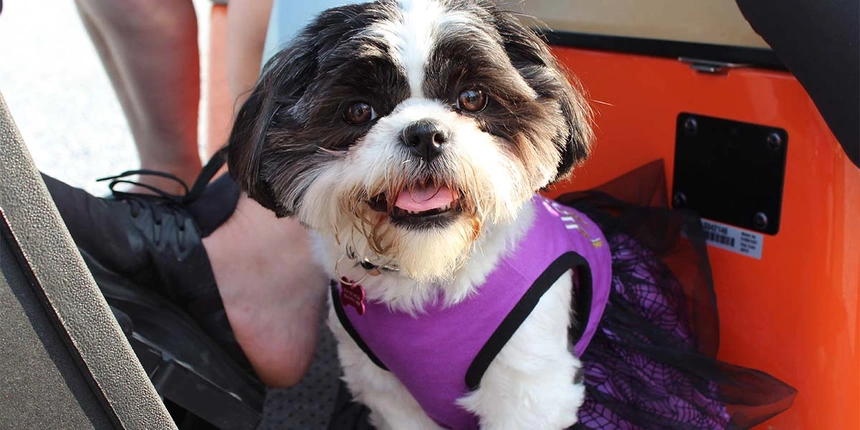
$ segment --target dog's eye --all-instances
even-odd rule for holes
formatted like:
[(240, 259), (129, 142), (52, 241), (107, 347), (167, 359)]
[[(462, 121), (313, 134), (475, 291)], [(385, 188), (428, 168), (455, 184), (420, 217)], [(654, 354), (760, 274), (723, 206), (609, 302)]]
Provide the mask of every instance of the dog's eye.
[(349, 123), (353, 125), (359, 125), (364, 124), (377, 118), (377, 114), (371, 105), (364, 102), (356, 102), (346, 108), (343, 115), (344, 119)]
[(474, 89), (471, 89), (461, 92), (457, 101), (457, 108), (469, 112), (478, 112), (483, 110), (487, 105), (489, 100), (486, 94), (480, 90)]

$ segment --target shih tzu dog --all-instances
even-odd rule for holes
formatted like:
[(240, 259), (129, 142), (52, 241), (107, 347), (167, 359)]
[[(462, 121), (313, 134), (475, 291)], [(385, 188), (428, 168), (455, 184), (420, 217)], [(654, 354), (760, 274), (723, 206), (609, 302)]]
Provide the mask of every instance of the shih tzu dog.
[[(605, 282), (606, 274), (588, 272), (590, 262), (610, 258), (597, 229), (585, 218), (539, 196), (537, 192), (562, 179), (588, 155), (591, 136), (587, 104), (536, 33), (488, 0), (386, 0), (344, 6), (325, 11), (267, 64), (256, 87), (239, 113), (229, 142), (229, 170), (249, 196), (283, 217), (295, 217), (313, 231), (315, 255), (333, 277), (330, 324), (337, 338), (345, 380), (356, 400), (370, 407), (372, 424), (381, 429), (493, 428), (559, 429), (575, 424), (585, 388), (576, 378), (580, 364), (570, 335), (575, 285), (585, 277), (591, 282)], [(559, 244), (559, 232), (574, 231), (573, 245)], [(570, 249), (586, 246), (598, 253), (592, 258)], [(548, 223), (560, 229), (540, 230), (534, 226)]]

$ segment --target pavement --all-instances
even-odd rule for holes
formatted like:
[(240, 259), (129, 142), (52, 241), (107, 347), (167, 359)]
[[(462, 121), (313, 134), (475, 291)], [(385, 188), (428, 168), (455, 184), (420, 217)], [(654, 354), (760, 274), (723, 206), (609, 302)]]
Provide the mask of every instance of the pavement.
[[(94, 179), (138, 167), (138, 159), (129, 129), (109, 80), (82, 24), (73, 1), (65, 0), (6, 0), (0, 15), (0, 91), (5, 99), (38, 168), (45, 173), (70, 184), (100, 195), (108, 194), (107, 187)], [(198, 13), (199, 32), (208, 34), (209, 0), (193, 0)], [(201, 55), (205, 61), (208, 51), (205, 43), (201, 45)]]

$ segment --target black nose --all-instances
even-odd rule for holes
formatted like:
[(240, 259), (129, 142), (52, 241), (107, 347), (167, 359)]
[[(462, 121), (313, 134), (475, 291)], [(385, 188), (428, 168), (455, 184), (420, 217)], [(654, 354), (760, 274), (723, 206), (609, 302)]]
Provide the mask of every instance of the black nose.
[(411, 153), (429, 162), (436, 158), (443, 151), (443, 145), (447, 143), (448, 139), (448, 131), (437, 123), (429, 120), (422, 120), (412, 123), (403, 130), (402, 138), (403, 142), (409, 149)]

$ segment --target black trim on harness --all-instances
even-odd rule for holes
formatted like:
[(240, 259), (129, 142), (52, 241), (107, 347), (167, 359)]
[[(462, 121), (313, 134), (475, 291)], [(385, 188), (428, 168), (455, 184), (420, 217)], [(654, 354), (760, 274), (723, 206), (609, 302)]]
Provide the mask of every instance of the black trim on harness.
[(468, 388), (473, 391), (478, 388), (480, 382), (489, 365), (528, 316), (548, 289), (568, 270), (575, 268), (579, 276), (579, 287), (572, 305), (579, 309), (584, 309), (584, 312), (576, 314), (576, 319), (587, 323), (591, 307), (592, 289), (592, 278), (591, 271), (585, 258), (571, 250), (557, 258), (535, 281), (529, 289), (509, 313), (478, 353), (466, 372), (465, 381)]
[(350, 322), (344, 311), (337, 288), (338, 284), (336, 281), (332, 280), (330, 285), (333, 307), (340, 322), (344, 328), (357, 345), (368, 357), (372, 362), (382, 369), (387, 371), (388, 369), (377, 356), (373, 353), (369, 347), (361, 338)]

